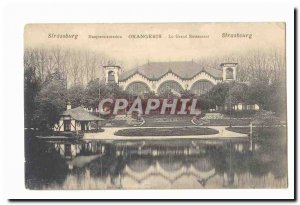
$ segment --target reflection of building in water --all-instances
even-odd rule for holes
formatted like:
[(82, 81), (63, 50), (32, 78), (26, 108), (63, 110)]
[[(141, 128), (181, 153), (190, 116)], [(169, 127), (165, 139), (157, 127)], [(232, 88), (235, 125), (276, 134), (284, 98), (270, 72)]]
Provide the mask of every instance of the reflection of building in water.
[(160, 186), (163, 182), (165, 186), (169, 187), (173, 185), (179, 184), (186, 179), (194, 179), (196, 183), (198, 179), (203, 179), (208, 178), (215, 175), (215, 169), (211, 165), (208, 159), (204, 158), (200, 159), (196, 159), (189, 163), (184, 163), (180, 160), (177, 161), (173, 159), (172, 162), (165, 159), (160, 159), (156, 160), (154, 164), (149, 165), (140, 159), (130, 162), (126, 165), (122, 173), (122, 186), (125, 182), (130, 185), (139, 184), (144, 184), (146, 187), (148, 183), (152, 186), (156, 186), (155, 184), (151, 184), (153, 181), (153, 176), (159, 179)]
[[(127, 142), (119, 141), (112, 144), (97, 141), (81, 142), (77, 144), (67, 143), (63, 144), (55, 143), (56, 150), (65, 158), (69, 168), (69, 173), (63, 186), (70, 189), (112, 189), (121, 188), (125, 189), (144, 188), (195, 188), (246, 187), (250, 184), (262, 187), (267, 183), (273, 183), (271, 187), (283, 187), (286, 182), (285, 178), (278, 180), (274, 179), (274, 175), (270, 174), (261, 176), (259, 171), (253, 173), (258, 167), (252, 168), (248, 166), (252, 161), (247, 162), (248, 155), (256, 154), (249, 151), (249, 141), (244, 141), (232, 143), (231, 141), (221, 143), (210, 141), (207, 145), (205, 141), (198, 140), (189, 140), (178, 143), (169, 141), (165, 142), (157, 141), (135, 141)], [(254, 166), (258, 165), (265, 168), (267, 173), (270, 171), (259, 161), (260, 165), (256, 162)], [(254, 151), (259, 151), (259, 147), (255, 146)], [(237, 164), (236, 158), (242, 159)], [(254, 182), (250, 182), (253, 178), (258, 179)]]
[[(116, 144), (116, 155), (125, 157), (126, 163), (125, 167), (121, 172), (120, 178), (116, 182), (120, 187), (135, 188), (139, 187), (150, 188), (195, 188), (214, 187), (214, 181), (221, 177), (225, 177), (224, 181), (226, 181), (228, 177), (226, 177), (232, 173), (217, 173), (213, 162), (208, 153), (216, 146), (211, 142), (212, 145), (207, 145), (197, 141), (190, 141), (187, 143), (181, 142), (181, 144), (171, 143), (169, 141), (168, 145), (160, 144), (156, 144), (152, 142), (141, 142), (134, 145), (134, 147), (131, 143), (130, 152), (126, 152), (124, 148), (126, 145), (120, 145)], [(230, 179), (228, 182), (230, 186), (234, 184), (234, 180)], [(221, 145), (217, 145), (218, 148)]]
[(103, 154), (105, 151), (105, 147), (103, 143), (97, 142), (77, 143), (59, 142), (55, 142), (57, 143), (53, 143), (55, 150), (59, 152), (59, 153), (63, 158), (70, 159), (74, 158), (78, 155), (84, 155)]
[[(94, 175), (93, 176), (90, 169), (86, 169), (80, 176), (72, 174), (68, 174), (62, 186), (55, 187), (55, 184), (44, 188), (53, 189), (121, 189), (135, 189), (158, 188), (162, 189), (173, 188), (193, 188), (197, 189), (206, 188), (222, 188), (224, 184), (221, 182), (224, 180), (222, 176), (216, 174), (212, 178), (208, 180), (208, 183), (204, 186), (198, 181), (194, 179), (196, 178), (185, 176), (175, 182), (171, 185), (167, 182), (161, 178), (155, 179), (155, 176), (151, 178), (143, 183), (138, 183), (134, 180), (130, 181), (125, 181), (121, 174), (115, 176), (112, 180), (111, 175), (107, 175), (100, 177)], [(287, 177), (275, 178), (271, 173), (261, 177), (259, 176), (253, 176), (250, 172), (235, 174), (235, 186), (239, 188), (280, 188), (287, 187)]]
[[(129, 154), (126, 148), (130, 147), (130, 154), (145, 155), (157, 156), (176, 155), (185, 155), (204, 154), (207, 150), (203, 148), (210, 146), (223, 146), (223, 142), (213, 140), (209, 140), (205, 141), (205, 140), (200, 141), (192, 140), (187, 143), (182, 142), (179, 144), (172, 144), (170, 141), (167, 146), (159, 143), (142, 141), (134, 143), (125, 143), (119, 142), (115, 143), (116, 151), (116, 156), (125, 156)], [(250, 144), (247, 142), (240, 142), (236, 141), (233, 147), (234, 151), (240, 152), (242, 153), (251, 150), (254, 146), (255, 151), (260, 147), (256, 144), (258, 143)]]

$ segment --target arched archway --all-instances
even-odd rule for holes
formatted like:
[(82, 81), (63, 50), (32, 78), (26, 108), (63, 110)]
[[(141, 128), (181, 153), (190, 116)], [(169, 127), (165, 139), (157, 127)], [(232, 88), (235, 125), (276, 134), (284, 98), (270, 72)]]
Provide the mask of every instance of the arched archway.
[(234, 78), (233, 69), (229, 67), (229, 68), (226, 69), (226, 80), (233, 80)]
[(138, 81), (136, 81), (131, 83), (125, 88), (127, 89), (124, 89), (132, 95), (136, 95), (136, 96), (140, 95), (151, 92), (149, 87), (146, 83)]
[(211, 90), (214, 85), (213, 83), (207, 80), (198, 80), (200, 81), (196, 81), (192, 86), (190, 90), (191, 92), (192, 93), (198, 96), (202, 95), (206, 93), (210, 90)]
[(158, 88), (157, 91), (158, 94), (166, 93), (164, 92), (174, 91), (180, 93), (184, 90), (183, 89), (181, 85), (177, 82), (172, 80), (168, 81), (163, 82)]

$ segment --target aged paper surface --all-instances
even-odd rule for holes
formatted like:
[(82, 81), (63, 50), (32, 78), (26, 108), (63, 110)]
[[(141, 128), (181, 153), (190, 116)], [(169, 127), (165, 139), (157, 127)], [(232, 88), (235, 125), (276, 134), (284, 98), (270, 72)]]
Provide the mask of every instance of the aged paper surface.
[(170, 189), (239, 188), (287, 188), (286, 86), (285, 37), (285, 23), (279, 22), (267, 23), (191, 23), (129, 24), (27, 24), (24, 31), (25, 146), (25, 186), (29, 189)]

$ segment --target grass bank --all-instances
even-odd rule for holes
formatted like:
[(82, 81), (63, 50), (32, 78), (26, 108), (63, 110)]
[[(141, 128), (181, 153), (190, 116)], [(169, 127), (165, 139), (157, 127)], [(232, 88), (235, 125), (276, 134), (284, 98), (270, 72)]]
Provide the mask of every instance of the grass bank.
[[(287, 133), (286, 132), (286, 127), (253, 127), (253, 136), (258, 139), (263, 139), (270, 138), (274, 139), (274, 137), (277, 137), (286, 138)], [(249, 134), (250, 130), (250, 128), (248, 127), (229, 127), (225, 129), (227, 130), (244, 134)]]

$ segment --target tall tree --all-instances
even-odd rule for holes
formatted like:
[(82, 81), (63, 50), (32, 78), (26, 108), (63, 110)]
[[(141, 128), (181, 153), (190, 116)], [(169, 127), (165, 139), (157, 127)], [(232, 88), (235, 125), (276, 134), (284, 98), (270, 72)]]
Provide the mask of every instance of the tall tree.
[(83, 86), (77, 85), (75, 86), (73, 86), (67, 90), (67, 96), (68, 102), (70, 102), (73, 107), (77, 107), (83, 105), (85, 105), (85, 101), (86, 97), (85, 88)]
[(67, 94), (66, 83), (64, 78), (62, 78), (62, 73), (57, 72), (47, 76), (46, 80), (43, 84), (41, 89), (36, 99), (37, 107), (34, 114), (34, 119), (36, 123), (37, 121), (37, 126), (43, 129), (47, 128), (51, 129), (53, 126), (59, 119), (60, 114), (65, 110), (67, 98)]
[(25, 127), (36, 127), (35, 125), (35, 121), (33, 120), (34, 116), (34, 113), (36, 109), (36, 98), (41, 88), (41, 79), (37, 77), (32, 68), (28, 68), (25, 70), (24, 77), (24, 106), (25, 110), (24, 111), (25, 123)]

